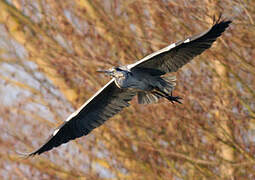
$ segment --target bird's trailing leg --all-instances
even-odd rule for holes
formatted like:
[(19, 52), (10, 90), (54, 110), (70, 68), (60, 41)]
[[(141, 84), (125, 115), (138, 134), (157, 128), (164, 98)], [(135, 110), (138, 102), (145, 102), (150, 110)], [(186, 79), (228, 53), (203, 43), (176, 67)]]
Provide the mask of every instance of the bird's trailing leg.
[(182, 98), (178, 96), (172, 96), (172, 92), (171, 90), (171, 95), (168, 94), (163, 91), (162, 91), (158, 89), (153, 91), (154, 94), (159, 96), (162, 97), (166, 98), (167, 99), (172, 103), (174, 104), (174, 102), (178, 102), (178, 103), (182, 104), (182, 102), (178, 100), (181, 100)]
[(174, 104), (174, 102), (178, 102), (178, 103), (182, 104), (182, 102), (178, 100), (184, 99), (178, 96), (172, 96), (172, 91), (170, 96), (168, 96), (164, 97), (167, 98), (170, 102)]

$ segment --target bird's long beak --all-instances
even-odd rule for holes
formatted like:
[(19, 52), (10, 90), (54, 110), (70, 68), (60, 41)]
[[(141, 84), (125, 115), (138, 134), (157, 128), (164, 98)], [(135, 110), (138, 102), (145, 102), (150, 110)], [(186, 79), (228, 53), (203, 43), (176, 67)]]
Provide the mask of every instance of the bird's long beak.
[(111, 75), (113, 73), (111, 71), (107, 70), (97, 70), (98, 73), (104, 73), (108, 75)]

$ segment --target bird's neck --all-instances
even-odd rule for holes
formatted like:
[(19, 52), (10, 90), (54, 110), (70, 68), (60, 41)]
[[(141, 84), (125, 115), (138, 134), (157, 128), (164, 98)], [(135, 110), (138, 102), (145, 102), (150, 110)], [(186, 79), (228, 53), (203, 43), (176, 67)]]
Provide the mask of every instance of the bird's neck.
[(115, 76), (115, 84), (120, 88), (127, 88), (128, 86), (128, 80), (129, 76), (128, 72), (124, 72), (126, 73), (119, 74), (118, 76)]

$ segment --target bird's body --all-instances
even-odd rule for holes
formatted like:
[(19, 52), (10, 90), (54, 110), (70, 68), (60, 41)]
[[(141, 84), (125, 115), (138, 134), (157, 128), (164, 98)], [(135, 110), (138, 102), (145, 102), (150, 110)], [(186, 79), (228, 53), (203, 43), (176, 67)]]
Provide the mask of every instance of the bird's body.
[(125, 70), (119, 70), (119, 68), (115, 68), (118, 70), (116, 70), (118, 74), (123, 74), (120, 76), (114, 76), (115, 84), (120, 88), (126, 88), (135, 90), (140, 91), (148, 91), (152, 90), (152, 88), (153, 82), (157, 82), (157, 77), (151, 75), (147, 73), (145, 73), (141, 71), (134, 72)]
[(175, 85), (175, 77), (170, 77), (172, 76), (166, 77), (168, 78), (161, 77), (161, 73), (157, 74), (156, 75), (154, 71), (140, 68), (141, 69), (129, 69), (128, 66), (124, 66), (126, 67), (121, 67), (113, 68), (109, 70), (103, 72), (107, 73), (111, 76), (112, 76), (117, 87), (121, 89), (125, 89), (125, 91), (128, 91), (138, 93), (138, 102), (141, 104), (148, 104), (153, 102), (157, 102), (158, 98), (164, 97), (173, 102), (176, 101), (180, 103), (178, 100), (181, 97), (175, 97), (170, 95)]
[(141, 104), (147, 104), (156, 102), (161, 98), (165, 98), (170, 101), (180, 103), (178, 96), (172, 96), (172, 92), (175, 86), (175, 77), (167, 75), (167, 73), (175, 72), (184, 65), (207, 49), (210, 48), (213, 43), (225, 30), (232, 21), (222, 21), (218, 20), (209, 30), (198, 35), (187, 38), (185, 40), (174, 43), (160, 50), (145, 57), (136, 63), (125, 66), (111, 68), (110, 70), (102, 71), (111, 76), (113, 78), (91, 98), (81, 106), (78, 110), (71, 114), (61, 126), (57, 128), (45, 143), (35, 151), (27, 154), (29, 156), (40, 154), (76, 138), (89, 134), (93, 129), (98, 127), (104, 123), (105, 121), (113, 116), (129, 105), (129, 101), (136, 95), (138, 96), (138, 102)]

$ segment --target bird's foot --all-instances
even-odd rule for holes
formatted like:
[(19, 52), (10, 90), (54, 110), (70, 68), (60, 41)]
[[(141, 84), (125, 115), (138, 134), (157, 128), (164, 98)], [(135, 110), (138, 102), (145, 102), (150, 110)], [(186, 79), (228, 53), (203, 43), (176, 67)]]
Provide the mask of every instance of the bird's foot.
[(178, 96), (174, 96), (170, 95), (170, 96), (165, 97), (173, 104), (175, 103), (173, 102), (177, 102), (181, 104), (182, 104), (182, 102), (178, 100), (184, 99)]

